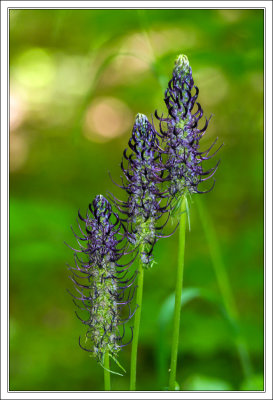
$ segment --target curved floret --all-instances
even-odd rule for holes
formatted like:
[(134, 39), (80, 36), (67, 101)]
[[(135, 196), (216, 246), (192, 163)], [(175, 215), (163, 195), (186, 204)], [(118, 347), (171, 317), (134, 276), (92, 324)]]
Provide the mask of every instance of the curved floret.
[(154, 245), (160, 236), (157, 233), (156, 222), (167, 210), (167, 205), (162, 205), (162, 200), (166, 197), (160, 190), (159, 185), (163, 180), (162, 176), (164, 171), (161, 164), (158, 139), (155, 131), (145, 115), (141, 114), (137, 114), (131, 137), (128, 144), (131, 150), (129, 155), (127, 149), (124, 150), (121, 166), (126, 181), (122, 180), (123, 184), (122, 188), (125, 189), (128, 195), (128, 200), (125, 202), (115, 199), (117, 208), (126, 215), (126, 220), (128, 224), (128, 238), (131, 243), (140, 247), (141, 259), (144, 265), (150, 266), (152, 262), (152, 253)]
[[(69, 268), (72, 273), (71, 279), (74, 283), (77, 295), (71, 294), (77, 307), (87, 315), (86, 319), (81, 318), (76, 312), (77, 316), (87, 328), (84, 345), (80, 342), (80, 346), (94, 355), (101, 363), (106, 351), (115, 358), (120, 348), (124, 346), (122, 342), (124, 335), (124, 324), (135, 314), (131, 312), (130, 304), (135, 292), (134, 282), (136, 277), (136, 273), (127, 278), (128, 270), (133, 260), (124, 267), (118, 263), (124, 253), (124, 248), (123, 243), (125, 236), (123, 225), (117, 214), (113, 212), (110, 204), (103, 196), (98, 195), (89, 206), (89, 210), (84, 218), (79, 212), (79, 217), (83, 224), (83, 229), (79, 223), (80, 237), (74, 232), (79, 244), (79, 249), (74, 249), (75, 266)], [(122, 319), (121, 314), (125, 307), (129, 307), (126, 318)], [(119, 333), (121, 325), (123, 334)], [(123, 246), (120, 250), (119, 246)]]
[[(160, 117), (156, 111), (155, 115), (159, 122), (160, 135), (165, 143), (164, 153), (167, 155), (166, 168), (169, 174), (169, 191), (172, 196), (179, 197), (188, 193), (205, 193), (198, 190), (198, 185), (202, 182), (212, 177), (216, 171), (219, 161), (214, 168), (204, 171), (203, 169), (203, 161), (210, 159), (221, 148), (219, 147), (214, 154), (209, 155), (210, 151), (215, 144), (217, 139), (207, 151), (200, 151), (200, 140), (205, 133), (209, 123), (209, 121), (206, 117), (204, 126), (200, 128), (199, 123), (203, 115), (203, 111), (201, 106), (197, 101), (199, 91), (197, 86), (194, 85), (191, 68), (187, 57), (180, 54), (175, 63), (172, 79), (169, 81), (164, 100), (168, 110), (168, 115), (166, 118)], [(214, 187), (214, 181), (212, 187), (205, 192), (209, 192)], [(192, 93), (194, 87), (195, 91), (194, 96)], [(196, 110), (193, 111), (195, 105)]]

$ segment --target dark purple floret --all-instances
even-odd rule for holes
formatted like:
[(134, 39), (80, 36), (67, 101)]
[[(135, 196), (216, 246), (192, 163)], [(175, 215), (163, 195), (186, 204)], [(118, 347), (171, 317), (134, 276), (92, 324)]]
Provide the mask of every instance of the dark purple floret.
[[(124, 247), (123, 243), (125, 236), (123, 225), (117, 214), (113, 212), (110, 204), (103, 196), (98, 195), (89, 206), (89, 210), (84, 218), (79, 212), (79, 217), (82, 222), (83, 228), (79, 223), (80, 236), (75, 233), (80, 249), (74, 249), (75, 266), (69, 268), (72, 273), (71, 278), (75, 285), (76, 295), (71, 294), (77, 307), (86, 314), (86, 319), (81, 318), (76, 312), (77, 316), (87, 328), (83, 345), (80, 339), (80, 346), (94, 355), (101, 363), (106, 351), (115, 358), (120, 348), (124, 346), (122, 342), (124, 335), (124, 324), (133, 316), (130, 306), (135, 291), (134, 282), (137, 274), (127, 276), (129, 268), (133, 260), (126, 265), (120, 265), (119, 261), (124, 254)], [(120, 316), (126, 306), (128, 310), (126, 318)], [(123, 327), (121, 335), (120, 329), (121, 325)]]
[[(164, 153), (168, 156), (165, 166), (169, 174), (168, 178), (170, 182), (169, 189), (171, 196), (179, 197), (188, 193), (206, 193), (198, 190), (198, 185), (202, 182), (212, 177), (217, 169), (219, 162), (212, 168), (206, 171), (203, 170), (203, 161), (210, 159), (222, 147), (220, 146), (213, 155), (208, 155), (217, 140), (217, 139), (208, 150), (200, 152), (200, 140), (205, 133), (209, 123), (206, 117), (204, 126), (200, 128), (199, 123), (204, 114), (200, 104), (196, 101), (198, 96), (199, 91), (193, 80), (191, 67), (186, 56), (179, 56), (176, 60), (172, 78), (169, 82), (168, 87), (165, 93), (165, 102), (168, 110), (168, 114), (167, 118), (159, 117), (156, 111), (155, 115), (159, 122), (160, 135), (165, 143)], [(213, 189), (214, 181), (212, 187), (207, 192)], [(197, 110), (193, 111), (195, 105)], [(194, 95), (191, 93), (195, 89)]]
[(125, 189), (128, 195), (128, 200), (124, 202), (115, 199), (118, 209), (126, 215), (126, 220), (128, 224), (128, 239), (132, 244), (140, 247), (141, 259), (146, 266), (152, 265), (152, 250), (159, 236), (157, 233), (156, 222), (167, 210), (167, 205), (162, 205), (162, 202), (165, 197), (158, 186), (165, 180), (162, 178), (163, 172), (160, 157), (158, 150), (159, 145), (157, 136), (153, 127), (149, 122), (147, 117), (142, 114), (137, 114), (131, 137), (129, 141), (130, 153), (125, 149), (121, 166), (125, 179), (122, 180), (123, 184), (122, 188)]

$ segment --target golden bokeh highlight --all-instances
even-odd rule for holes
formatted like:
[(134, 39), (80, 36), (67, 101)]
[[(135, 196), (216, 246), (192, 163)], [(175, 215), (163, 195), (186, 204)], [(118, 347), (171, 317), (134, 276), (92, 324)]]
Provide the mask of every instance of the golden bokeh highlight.
[(10, 92), (9, 110), (10, 118), (10, 130), (13, 131), (17, 129), (21, 126), (25, 119), (27, 114), (27, 105), (20, 95), (20, 93), (16, 92), (17, 91), (11, 89)]
[(29, 150), (29, 146), (27, 141), (26, 140), (25, 136), (24, 136), (20, 133), (11, 131), (10, 133), (9, 160), (10, 171), (13, 172), (21, 169), (25, 163), (28, 157)]
[(206, 67), (208, 68), (203, 68), (199, 70), (194, 74), (194, 78), (195, 82), (198, 82), (198, 86), (200, 90), (200, 96), (205, 102), (206, 106), (212, 106), (217, 104), (225, 99), (229, 92), (229, 84), (227, 79), (224, 73), (220, 69), (213, 67)]
[(111, 97), (100, 97), (93, 101), (87, 110), (84, 122), (84, 134), (87, 139), (96, 142), (104, 142), (109, 141), (126, 133), (132, 128), (133, 120), (133, 114), (127, 104), (117, 98)]
[(191, 27), (186, 26), (182, 28), (181, 27), (155, 28), (150, 31), (149, 34), (150, 41), (156, 55), (157, 56), (162, 56), (167, 53), (171, 51), (177, 51), (177, 47), (183, 49), (183, 53), (185, 53), (187, 49), (191, 49), (198, 45), (199, 41), (201, 35), (198, 30)]

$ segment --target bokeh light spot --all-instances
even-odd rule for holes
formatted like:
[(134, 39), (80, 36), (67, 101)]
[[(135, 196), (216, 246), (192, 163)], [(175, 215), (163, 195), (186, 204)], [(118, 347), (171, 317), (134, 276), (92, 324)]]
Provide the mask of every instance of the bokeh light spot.
[(203, 100), (207, 106), (219, 104), (227, 95), (229, 91), (229, 85), (225, 75), (220, 69), (211, 67), (207, 67), (199, 70), (194, 74), (195, 82), (201, 83), (198, 86), (200, 90), (200, 95)]
[(241, 19), (244, 15), (244, 12), (241, 12), (244, 10), (232, 9), (221, 9), (223, 10), (218, 10), (218, 13), (220, 17), (228, 23), (234, 23)]
[(97, 98), (90, 106), (87, 111), (85, 119), (84, 130), (85, 136), (90, 140), (98, 142), (103, 142), (111, 140), (129, 131), (133, 123), (133, 115), (129, 107), (119, 99), (110, 97), (103, 97), (101, 98)]
[(16, 134), (11, 132), (10, 137), (10, 169), (11, 172), (15, 171), (20, 170), (25, 163), (27, 159), (29, 151), (28, 150), (28, 144), (23, 136), (17, 133)]
[(150, 66), (149, 62), (137, 55), (128, 55), (120, 53), (113, 61), (109, 67), (105, 71), (102, 75), (100, 83), (103, 87), (107, 87), (122, 84), (134, 82), (137, 74), (139, 76), (149, 70)]
[(45, 50), (41, 48), (31, 48), (20, 54), (14, 67), (14, 74), (17, 79), (20, 83), (28, 88), (41, 88), (46, 86), (53, 82), (55, 68), (53, 60), (49, 53)]
[(127, 52), (132, 52), (133, 48), (133, 52), (139, 56), (147, 61), (152, 61), (154, 57), (153, 53), (153, 49), (150, 42), (149, 41), (145, 35), (141, 33), (133, 33), (133, 34), (126, 36), (125, 37), (122, 47), (121, 51)]
[(149, 36), (153, 47), (158, 55), (162, 55), (169, 52), (173, 51), (177, 51), (178, 48), (183, 49), (183, 52), (190, 48), (191, 49), (197, 45), (198, 43), (199, 32), (198, 29), (193, 29), (190, 25), (182, 29), (181, 27), (165, 28), (158, 28), (154, 29), (149, 32)]
[(62, 101), (71, 102), (71, 96), (81, 96), (85, 94), (89, 90), (90, 86), (90, 82), (94, 72), (92, 65), (88, 57), (75, 55), (71, 56), (62, 53), (58, 55), (58, 63), (57, 67), (55, 80), (56, 84), (55, 89), (58, 96)]
[(26, 112), (26, 106), (25, 102), (23, 102), (19, 94), (15, 92), (15, 91), (11, 89), (10, 92), (10, 130), (12, 131), (17, 129), (23, 122), (25, 118)]

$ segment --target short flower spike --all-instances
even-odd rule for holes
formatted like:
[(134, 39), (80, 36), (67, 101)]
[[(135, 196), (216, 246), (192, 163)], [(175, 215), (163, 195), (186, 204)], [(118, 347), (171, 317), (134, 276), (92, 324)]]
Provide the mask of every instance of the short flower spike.
[[(169, 81), (164, 100), (168, 110), (168, 114), (167, 118), (159, 117), (156, 111), (155, 115), (159, 121), (160, 135), (166, 144), (164, 152), (167, 156), (167, 160), (165, 166), (169, 174), (169, 191), (172, 196), (179, 197), (189, 193), (206, 193), (198, 190), (198, 185), (202, 182), (212, 177), (217, 169), (219, 162), (212, 168), (206, 171), (203, 170), (203, 161), (210, 159), (219, 150), (221, 146), (211, 155), (208, 154), (218, 139), (212, 145), (208, 150), (200, 152), (199, 143), (208, 126), (209, 122), (206, 117), (204, 126), (200, 128), (199, 123), (203, 115), (203, 111), (201, 106), (197, 101), (199, 91), (198, 87), (194, 85), (191, 68), (188, 59), (185, 55), (180, 55), (175, 62), (172, 79)], [(212, 186), (207, 192), (213, 189), (214, 182)], [(193, 88), (195, 88), (194, 96), (192, 93)], [(193, 111), (195, 105), (197, 110)]]
[[(74, 248), (75, 266), (69, 268), (72, 273), (71, 279), (74, 283), (77, 295), (71, 294), (77, 307), (88, 316), (84, 320), (76, 313), (78, 317), (87, 328), (84, 343), (80, 342), (80, 346), (94, 355), (102, 363), (106, 351), (115, 358), (120, 348), (124, 346), (122, 342), (124, 335), (124, 323), (132, 317), (130, 304), (134, 294), (134, 282), (137, 274), (127, 278), (128, 269), (133, 260), (125, 267), (117, 263), (125, 252), (117, 246), (124, 240), (123, 226), (117, 214), (113, 212), (110, 203), (102, 195), (98, 195), (89, 206), (89, 211), (84, 218), (79, 212), (79, 218), (84, 224), (84, 229), (79, 225), (81, 236), (75, 235), (79, 244), (79, 250)], [(127, 306), (129, 310), (129, 317), (121, 319), (120, 312)], [(123, 325), (123, 333), (121, 336), (119, 328)]]

